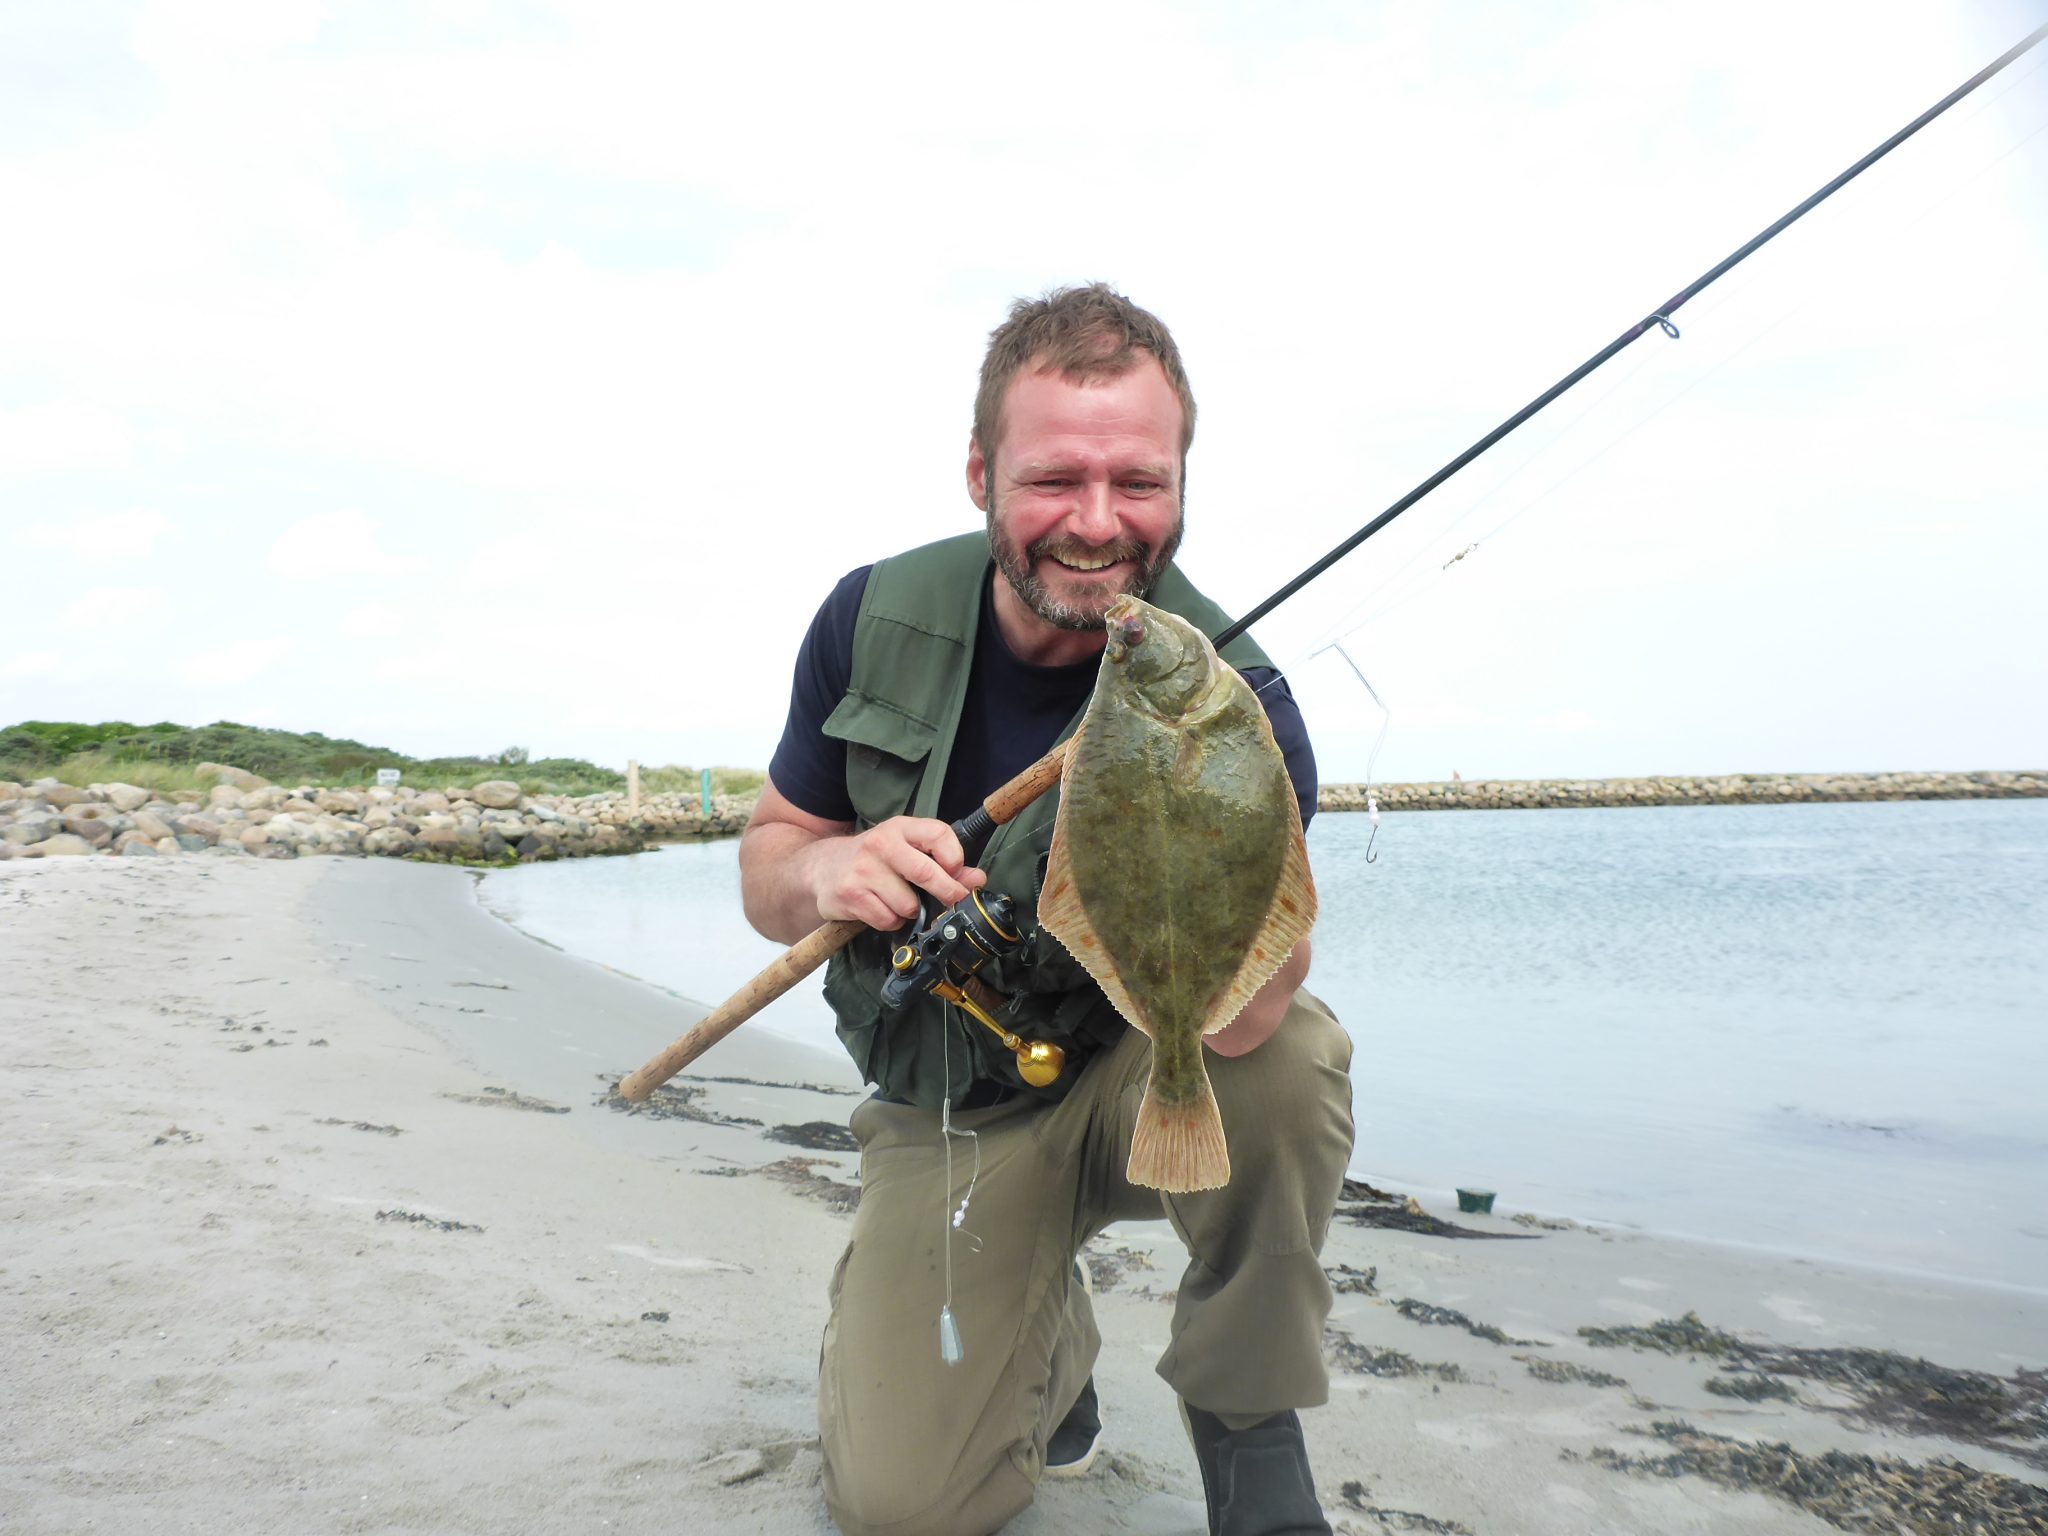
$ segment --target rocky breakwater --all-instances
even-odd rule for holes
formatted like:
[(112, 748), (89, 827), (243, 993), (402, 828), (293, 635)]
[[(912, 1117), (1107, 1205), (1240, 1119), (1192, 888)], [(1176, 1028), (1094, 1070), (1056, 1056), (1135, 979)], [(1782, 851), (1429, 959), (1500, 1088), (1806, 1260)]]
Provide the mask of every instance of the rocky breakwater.
[[(1811, 803), (1870, 801), (2030, 798), (2048, 797), (2048, 771), (1912, 772), (1865, 774), (1772, 774), (1584, 780), (1460, 781), (1374, 785), (1371, 792), (1383, 810), (1485, 809)], [(1366, 786), (1330, 783), (1320, 788), (1317, 808), (1324, 811), (1368, 810)]]
[(613, 827), (657, 842), (735, 836), (743, 832), (755, 806), (755, 795), (714, 795), (707, 815), (697, 792), (668, 792), (641, 795), (637, 817), (625, 792), (609, 792), (580, 797), (558, 797), (533, 801), (576, 814), (599, 825)]
[(0, 783), (0, 858), (102, 855), (146, 858), (185, 853), (279, 858), (321, 855), (365, 855), (468, 862), (506, 862), (634, 851), (643, 841), (631, 828), (581, 813), (576, 802), (527, 797), (510, 781), (490, 781), (467, 788), (283, 788), (234, 769), (208, 765), (222, 781), (209, 790), (160, 793), (117, 782), (76, 788), (47, 778), (31, 784)]

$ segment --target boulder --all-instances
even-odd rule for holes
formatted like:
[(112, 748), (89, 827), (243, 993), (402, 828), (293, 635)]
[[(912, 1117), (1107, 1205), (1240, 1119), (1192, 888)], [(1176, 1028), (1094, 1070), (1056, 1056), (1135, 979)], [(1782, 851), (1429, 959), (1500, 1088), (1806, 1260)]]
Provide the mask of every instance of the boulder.
[(152, 812), (137, 809), (132, 818), (133, 833), (146, 836), (153, 844), (161, 838), (173, 835), (172, 828)]
[(63, 818), (63, 825), (66, 832), (76, 836), (96, 848), (111, 843), (114, 830), (104, 821), (98, 818), (78, 814), (74, 811)]
[(174, 817), (170, 823), (171, 830), (178, 835), (195, 835), (209, 843), (217, 841), (222, 831), (222, 822), (212, 817), (198, 814), (185, 814)]
[(88, 855), (94, 852), (93, 846), (84, 839), (70, 833), (58, 833), (34, 845), (33, 852), (42, 857)]
[(147, 805), (153, 797), (151, 792), (125, 783), (111, 783), (99, 787), (108, 802), (121, 812), (132, 813)]
[(0, 830), (0, 838), (11, 845), (25, 846), (39, 843), (63, 831), (63, 824), (60, 817), (47, 811), (37, 810), (19, 817), (12, 825)]
[(522, 795), (518, 785), (510, 781), (497, 780), (484, 782), (474, 786), (471, 795), (476, 802), (488, 808), (510, 809), (519, 807)]
[(199, 763), (194, 770), (198, 775), (215, 779), (219, 785), (231, 786), (242, 791), (251, 791), (267, 787), (270, 782), (258, 775), (230, 765), (215, 763)]
[(205, 837), (189, 833), (181, 833), (171, 839), (179, 850), (190, 852), (202, 852), (212, 845), (212, 841)]
[(451, 803), (446, 796), (438, 792), (426, 791), (413, 797), (411, 803), (412, 812), (416, 815), (422, 813), (447, 813), (451, 808)]
[(65, 809), (84, 804), (94, 803), (95, 798), (90, 792), (52, 781), (38, 781), (39, 792), (44, 802), (52, 808)]
[(252, 824), (241, 832), (238, 840), (244, 849), (252, 852), (267, 845), (270, 838), (268, 824)]
[(412, 851), (414, 844), (413, 836), (403, 828), (395, 825), (387, 825), (371, 831), (363, 842), (364, 852), (381, 856), (401, 856)]
[(114, 845), (114, 852), (125, 857), (143, 856), (154, 857), (158, 856), (158, 849), (154, 840), (137, 831), (130, 831), (120, 835)]
[(223, 808), (230, 806), (239, 806), (244, 798), (244, 792), (230, 785), (216, 785), (208, 794), (207, 803), (210, 807)]
[(24, 786), (14, 781), (0, 781), (0, 801), (19, 799), (24, 795)]
[(354, 792), (340, 790), (322, 789), (314, 797), (315, 803), (321, 810), (334, 813), (358, 814), (364, 809), (364, 801)]

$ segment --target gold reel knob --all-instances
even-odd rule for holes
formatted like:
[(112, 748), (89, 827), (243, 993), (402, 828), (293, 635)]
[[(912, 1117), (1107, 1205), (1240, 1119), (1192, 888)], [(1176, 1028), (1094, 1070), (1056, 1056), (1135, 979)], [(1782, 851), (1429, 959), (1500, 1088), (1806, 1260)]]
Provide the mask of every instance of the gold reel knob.
[(1064, 1050), (1057, 1045), (1041, 1040), (1021, 1043), (1015, 1054), (1019, 1073), (1026, 1083), (1034, 1087), (1046, 1087), (1057, 1081), (1064, 1067)]

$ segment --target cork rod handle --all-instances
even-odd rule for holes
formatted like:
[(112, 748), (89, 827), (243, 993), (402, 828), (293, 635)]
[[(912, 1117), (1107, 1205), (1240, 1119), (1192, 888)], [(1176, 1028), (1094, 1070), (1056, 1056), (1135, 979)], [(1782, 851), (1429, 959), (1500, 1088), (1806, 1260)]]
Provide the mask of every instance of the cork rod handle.
[[(620, 1096), (630, 1102), (640, 1102), (771, 1002), (787, 992), (868, 927), (858, 920), (838, 920), (822, 925), (778, 958), (676, 1041), (619, 1084)], [(982, 807), (954, 827), (963, 837), (980, 818), (986, 822), (983, 833), (1007, 822), (1059, 781), (1069, 744), (1063, 743), (988, 796)]]

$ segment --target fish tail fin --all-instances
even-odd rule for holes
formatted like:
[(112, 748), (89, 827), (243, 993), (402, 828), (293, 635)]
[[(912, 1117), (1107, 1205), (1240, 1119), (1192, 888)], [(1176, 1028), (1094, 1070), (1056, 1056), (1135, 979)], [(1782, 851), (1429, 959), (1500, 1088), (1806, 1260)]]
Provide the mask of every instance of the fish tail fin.
[(1134, 1130), (1127, 1174), (1130, 1183), (1174, 1193), (1182, 1193), (1224, 1186), (1230, 1178), (1230, 1164), (1220, 1112), (1206, 1074), (1198, 1075), (1198, 1096), (1172, 1104), (1161, 1098), (1153, 1084), (1148, 1082)]

